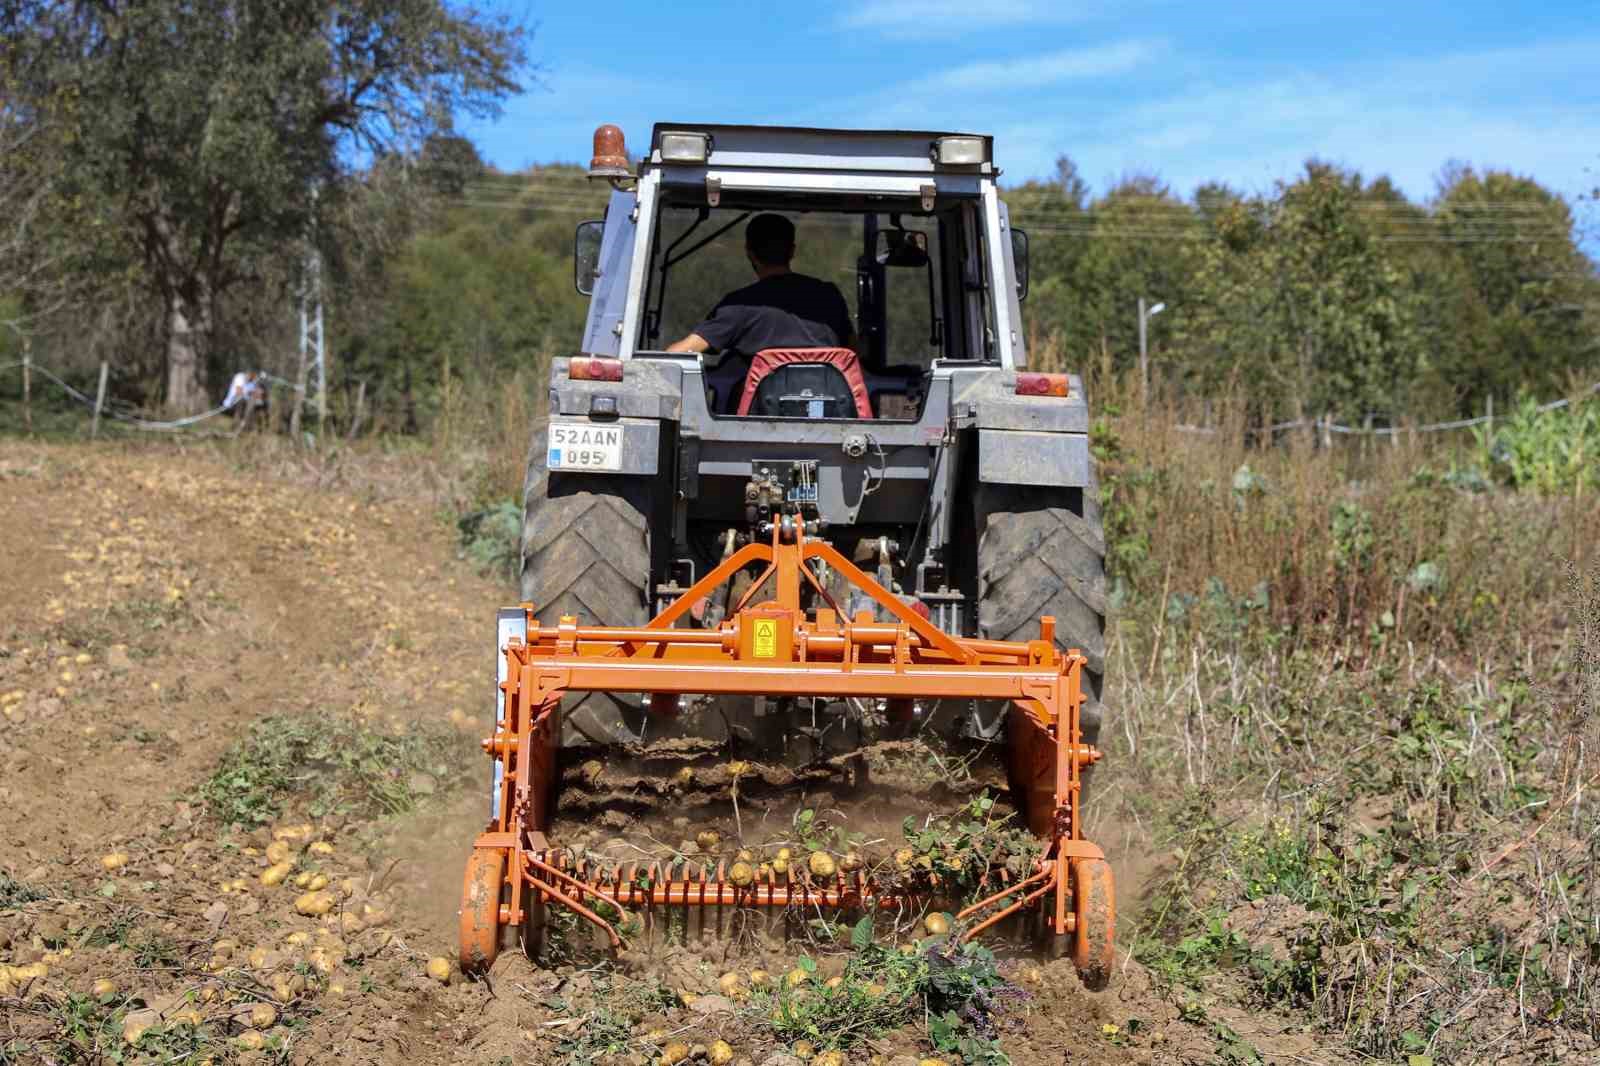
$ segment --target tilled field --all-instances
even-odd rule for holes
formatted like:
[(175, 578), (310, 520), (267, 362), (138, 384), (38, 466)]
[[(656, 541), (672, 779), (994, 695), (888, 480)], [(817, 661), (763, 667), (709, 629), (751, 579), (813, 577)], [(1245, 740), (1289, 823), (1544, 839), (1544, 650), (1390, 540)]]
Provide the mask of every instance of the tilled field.
[[(821, 1063), (832, 1044), (848, 1044), (838, 1062), (993, 1061), (996, 1047), (1016, 1063), (1223, 1061), (1217, 1020), (1275, 1061), (1338, 1061), (1267, 1017), (1216, 1005), (1203, 1025), (1189, 1023), (1135, 962), (1123, 967), (1107, 992), (1085, 992), (1069, 965), (1004, 950), (975, 1024), (997, 1042), (935, 1054), (926, 1017), (893, 1008), (903, 959), (930, 957), (919, 915), (882, 923), (871, 946), (812, 924), (652, 923), (636, 948), (612, 965), (574, 924), (554, 923), (546, 967), (508, 948), (486, 981), (470, 981), (429, 961), (455, 958), (455, 911), (467, 845), (484, 818), (486, 766), (473, 744), (490, 695), (492, 612), (504, 590), (458, 559), (448, 525), (412, 501), (246, 476), (221, 452), (6, 443), (0, 453), (0, 1062), (484, 1062), (667, 1063), (697, 1059), (795, 1066), (807, 1023)], [(888, 856), (905, 810), (804, 783), (690, 811), (665, 801), (611, 824), (579, 808), (567, 817), (577, 845), (602, 853), (647, 835), (663, 855), (683, 851), (707, 831), (769, 863), (797, 839), (795, 813), (811, 809), (818, 832), (854, 834)], [(1149, 856), (1126, 854), (1127, 833), (1106, 833), (1120, 869), (1149, 869)], [(576, 764), (598, 791), (622, 771)], [(1138, 885), (1121, 883), (1124, 924), (1135, 920)], [(861, 1000), (836, 1003), (839, 986)]]

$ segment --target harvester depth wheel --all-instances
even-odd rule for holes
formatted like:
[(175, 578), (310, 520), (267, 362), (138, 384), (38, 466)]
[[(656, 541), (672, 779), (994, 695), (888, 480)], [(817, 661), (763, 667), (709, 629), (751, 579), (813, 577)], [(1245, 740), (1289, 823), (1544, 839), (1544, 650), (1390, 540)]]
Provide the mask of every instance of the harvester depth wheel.
[(1103, 990), (1109, 981), (1114, 963), (1115, 903), (1113, 873), (1107, 860), (1096, 858), (1079, 858), (1071, 866), (1074, 889), (1074, 911), (1076, 927), (1072, 935), (1072, 958), (1078, 974), (1085, 987), (1093, 991)]
[(474, 848), (466, 863), (460, 917), (460, 968), (465, 973), (481, 973), (488, 970), (498, 955), (501, 937), (500, 910), (505, 883), (506, 857), (504, 851), (487, 848)]
[[(588, 475), (549, 471), (546, 426), (540, 423), (533, 430), (526, 471), (521, 549), (521, 595), (534, 605), (539, 622), (554, 626), (562, 615), (571, 615), (590, 626), (637, 627), (647, 623), (646, 598), (650, 577), (649, 480), (618, 475)], [(637, 742), (642, 713), (638, 696), (595, 693), (568, 696), (563, 705), (563, 745)]]

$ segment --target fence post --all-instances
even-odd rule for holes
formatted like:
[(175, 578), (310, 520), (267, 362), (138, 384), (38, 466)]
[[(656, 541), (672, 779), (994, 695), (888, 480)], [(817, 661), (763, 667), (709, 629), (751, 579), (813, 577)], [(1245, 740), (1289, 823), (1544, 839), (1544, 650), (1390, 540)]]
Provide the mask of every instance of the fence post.
[(1487, 435), (1487, 439), (1492, 442), (1494, 433), (1494, 402), (1492, 392), (1487, 397), (1487, 412), (1486, 417)]
[(1369, 456), (1371, 449), (1371, 442), (1373, 419), (1373, 414), (1369, 411), (1364, 417), (1363, 421), (1360, 454), (1363, 459)]
[(1330, 450), (1332, 446), (1332, 416), (1331, 412), (1325, 412), (1322, 421), (1322, 445), (1325, 450)]
[(104, 405), (107, 384), (108, 370), (108, 363), (103, 360), (100, 365), (98, 384), (92, 422), (91, 439), (97, 438), (101, 412)]
[(294, 393), (291, 400), (290, 437), (296, 444), (300, 443), (301, 424), (307, 383), (308, 369), (305, 350), (302, 345), (298, 367)]
[(22, 368), (24, 424), (27, 431), (31, 433), (33, 428), (31, 413), (31, 337), (27, 337), (24, 342)]
[(364, 414), (364, 403), (367, 384), (363, 378), (358, 383), (358, 389), (354, 407), (354, 412), (347, 433), (347, 439), (354, 440), (357, 434)]

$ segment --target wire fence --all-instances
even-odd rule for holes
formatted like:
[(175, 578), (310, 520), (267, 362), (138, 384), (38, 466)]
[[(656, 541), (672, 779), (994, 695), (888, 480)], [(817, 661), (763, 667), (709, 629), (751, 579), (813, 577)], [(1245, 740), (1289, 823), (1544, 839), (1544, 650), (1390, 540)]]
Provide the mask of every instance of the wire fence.
[[(1489, 412), (1481, 416), (1412, 426), (1394, 425), (1381, 427), (1367, 426), (1349, 426), (1334, 422), (1330, 418), (1300, 419), (1276, 423), (1264, 427), (1263, 431), (1274, 434), (1295, 429), (1309, 428), (1328, 434), (1338, 434), (1356, 436), (1397, 436), (1401, 434), (1426, 433), (1455, 430), (1491, 423), (1496, 416)], [(1180, 424), (1174, 427), (1179, 432), (1202, 435), (1214, 435), (1223, 431), (1213, 427)], [(1535, 409), (1538, 414), (1568, 407), (1575, 401), (1571, 396), (1538, 405)], [(1577, 399), (1600, 392), (1600, 382), (1595, 382), (1579, 393)]]
[(25, 368), (31, 373), (38, 373), (61, 388), (69, 397), (90, 409), (91, 413), (111, 418), (137, 429), (168, 432), (185, 428), (218, 416), (230, 410), (231, 405), (225, 404), (198, 414), (167, 421), (145, 419), (133, 413), (132, 405), (115, 402), (99, 402), (80, 391), (48, 369), (32, 361), (22, 361), (0, 365), (0, 371)]
[[(1490, 413), (1481, 416), (1410, 426), (1349, 426), (1334, 422), (1330, 418), (1298, 419), (1270, 424), (1263, 431), (1271, 434), (1307, 428), (1327, 434), (1376, 437), (1457, 430), (1491, 423), (1495, 416)], [(133, 414), (134, 407), (113, 400), (99, 405), (99, 413), (136, 428), (151, 431), (170, 431), (184, 428), (229, 412), (232, 405), (224, 404), (199, 414), (168, 421), (149, 420)], [(20, 361), (0, 365), (0, 371), (24, 368), (40, 374), (57, 385), (73, 399), (94, 411), (97, 402), (36, 362)], [(1213, 427), (1180, 424), (1174, 427), (1179, 432), (1198, 435), (1215, 435), (1223, 431)], [(1537, 405), (1536, 413), (1544, 413), (1569, 406), (1575, 401), (1572, 396)], [(305, 387), (272, 374), (264, 374), (268, 380), (294, 391), (305, 392)], [(1600, 392), (1600, 380), (1578, 393), (1578, 400)]]

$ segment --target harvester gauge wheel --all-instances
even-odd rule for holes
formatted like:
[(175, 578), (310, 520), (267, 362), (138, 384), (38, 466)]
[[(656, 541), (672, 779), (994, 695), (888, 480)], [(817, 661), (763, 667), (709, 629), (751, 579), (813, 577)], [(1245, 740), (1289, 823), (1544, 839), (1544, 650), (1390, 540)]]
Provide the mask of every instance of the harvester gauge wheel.
[(475, 848), (467, 861), (460, 914), (460, 968), (465, 973), (475, 974), (487, 971), (498, 955), (500, 943), (500, 910), (505, 884), (506, 856), (503, 851), (486, 848)]
[(1075, 930), (1072, 934), (1072, 956), (1075, 967), (1085, 987), (1096, 992), (1105, 988), (1110, 978), (1114, 962), (1115, 895), (1112, 871), (1109, 862), (1098, 858), (1079, 858), (1071, 866), (1074, 889)]

